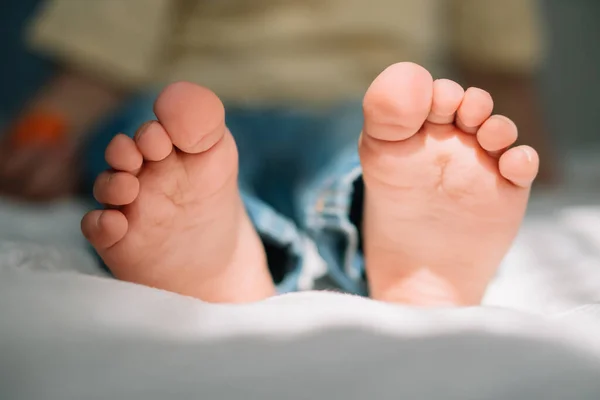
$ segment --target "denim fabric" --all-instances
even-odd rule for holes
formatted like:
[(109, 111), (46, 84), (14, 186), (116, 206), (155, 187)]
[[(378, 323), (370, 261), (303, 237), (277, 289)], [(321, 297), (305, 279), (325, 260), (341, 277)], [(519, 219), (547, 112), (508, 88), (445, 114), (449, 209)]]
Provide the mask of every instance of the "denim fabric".
[[(226, 106), (226, 122), (237, 143), (240, 160), (239, 183), (245, 206), (254, 225), (263, 240), (272, 273), (280, 293), (317, 288), (319, 280), (323, 280), (342, 290), (357, 294), (365, 294), (359, 230), (351, 221), (350, 214), (355, 187), (360, 187), (361, 172), (356, 149), (356, 145), (362, 124), (362, 115), (359, 102), (321, 110), (306, 110), (287, 107), (266, 109), (260, 108)], [(103, 159), (103, 150), (117, 131), (132, 135), (140, 124), (155, 117), (151, 106), (157, 94), (153, 92), (134, 99), (97, 132), (89, 147), (87, 176), (90, 187), (96, 175), (108, 167)]]

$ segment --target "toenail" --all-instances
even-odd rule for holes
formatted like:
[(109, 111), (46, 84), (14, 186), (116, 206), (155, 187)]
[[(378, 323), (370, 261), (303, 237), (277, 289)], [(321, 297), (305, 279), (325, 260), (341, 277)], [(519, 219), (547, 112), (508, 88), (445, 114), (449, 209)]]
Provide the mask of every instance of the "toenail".
[(116, 174), (112, 173), (108, 173), (107, 175), (106, 182), (109, 183), (110, 183), (110, 181), (114, 178), (112, 177)]
[(533, 157), (532, 153), (530, 149), (526, 147), (522, 148), (521, 149), (525, 155), (529, 163), (530, 163), (533, 161)]
[(96, 227), (99, 228), (100, 226), (100, 221), (102, 217), (104, 214), (102, 211), (98, 216), (95, 222)]
[(135, 141), (138, 141), (143, 134), (147, 131), (149, 126), (153, 124), (156, 121), (152, 120), (144, 123), (139, 127), (134, 136)]
[(509, 118), (503, 115), (497, 114), (493, 115), (489, 118), (500, 122), (505, 122), (506, 124), (514, 126), (516, 129), (516, 126), (514, 122)]

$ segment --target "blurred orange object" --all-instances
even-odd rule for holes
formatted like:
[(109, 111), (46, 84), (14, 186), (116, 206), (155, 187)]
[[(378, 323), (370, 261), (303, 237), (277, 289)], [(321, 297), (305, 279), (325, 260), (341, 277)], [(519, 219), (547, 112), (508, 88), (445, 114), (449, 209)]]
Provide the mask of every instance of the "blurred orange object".
[(64, 141), (67, 133), (67, 124), (66, 119), (61, 115), (53, 112), (35, 111), (25, 115), (17, 121), (10, 133), (11, 140), (14, 145), (19, 147), (28, 146), (51, 146), (60, 144)]

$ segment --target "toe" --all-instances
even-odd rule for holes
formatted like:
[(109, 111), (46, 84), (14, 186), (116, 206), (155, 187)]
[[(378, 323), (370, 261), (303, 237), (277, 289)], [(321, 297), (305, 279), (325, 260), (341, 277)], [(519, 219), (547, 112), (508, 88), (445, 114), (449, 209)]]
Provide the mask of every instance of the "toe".
[(465, 132), (470, 133), (476, 133), (478, 129), (490, 116), (493, 110), (494, 103), (490, 94), (483, 90), (476, 88), (469, 88), (466, 92), (457, 113), (456, 123), (459, 128)]
[(144, 159), (151, 161), (162, 161), (173, 151), (173, 145), (167, 132), (163, 126), (157, 121), (149, 121), (141, 126), (135, 134), (135, 142)]
[(453, 81), (445, 79), (439, 79), (434, 82), (433, 87), (433, 99), (430, 113), (427, 119), (429, 122), (437, 124), (449, 124), (454, 122), (456, 113), (464, 97), (464, 89), (457, 83)]
[(105, 152), (105, 159), (110, 167), (118, 171), (125, 171), (135, 173), (142, 167), (143, 158), (140, 152), (131, 138), (123, 134), (117, 134), (108, 145)]
[(106, 249), (114, 245), (124, 237), (128, 229), (128, 223), (126, 217), (119, 210), (97, 210), (87, 213), (83, 218), (81, 224), (81, 229), (83, 234), (96, 250), (101, 250)]
[(537, 174), (539, 166), (539, 158), (537, 152), (532, 148), (528, 146), (518, 146), (507, 151), (499, 158), (499, 169), (502, 176), (517, 186), (525, 188), (530, 187)]
[(118, 206), (126, 205), (131, 203), (138, 197), (140, 186), (138, 179), (132, 174), (125, 172), (104, 172), (98, 176), (95, 182), (93, 190), (94, 196), (98, 202), (109, 205)]
[(504, 116), (498, 115), (494, 115), (484, 122), (477, 132), (477, 139), (482, 148), (490, 152), (496, 152), (504, 149), (512, 145), (517, 140), (518, 134), (517, 127), (512, 120)]
[(173, 144), (181, 150), (188, 153), (198, 153), (206, 151), (214, 146), (225, 135), (224, 109), (223, 104), (215, 94), (207, 89), (188, 82), (180, 82), (169, 85), (158, 97), (154, 107), (155, 113), (170, 137)]
[(379, 75), (371, 85), (364, 98), (363, 105), (365, 119), (364, 128), (364, 133), (379, 140), (396, 141), (407, 139), (419, 131), (426, 119), (431, 109), (433, 94), (433, 80), (430, 73), (425, 69), (413, 63), (399, 63), (389, 67)]

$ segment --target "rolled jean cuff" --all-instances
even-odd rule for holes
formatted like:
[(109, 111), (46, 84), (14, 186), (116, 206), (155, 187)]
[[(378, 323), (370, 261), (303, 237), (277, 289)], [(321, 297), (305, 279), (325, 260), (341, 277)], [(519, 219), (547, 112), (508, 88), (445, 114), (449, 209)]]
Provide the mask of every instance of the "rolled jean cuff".
[(264, 245), (269, 265), (278, 293), (286, 293), (301, 290), (309, 290), (314, 289), (314, 283), (327, 274), (325, 263), (318, 254), (317, 248), (313, 241), (300, 231), (294, 222), (277, 212), (267, 204), (256, 197), (242, 190), (242, 198), (248, 214)]
[(304, 222), (307, 231), (317, 244), (319, 252), (328, 265), (328, 271), (330, 276), (340, 288), (347, 292), (360, 295), (367, 295), (367, 288), (364, 271), (364, 259), (361, 246), (360, 221), (362, 217), (362, 171), (356, 147), (353, 146), (339, 155), (319, 176), (300, 191), (304, 211)]

